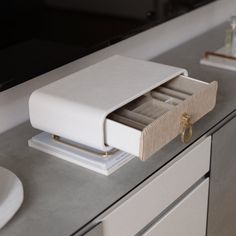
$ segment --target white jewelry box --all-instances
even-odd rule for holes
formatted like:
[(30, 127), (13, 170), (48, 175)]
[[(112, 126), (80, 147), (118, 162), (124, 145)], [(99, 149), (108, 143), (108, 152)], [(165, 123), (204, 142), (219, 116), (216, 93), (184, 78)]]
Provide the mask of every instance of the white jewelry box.
[[(214, 108), (216, 102), (217, 82), (207, 83), (187, 77), (187, 70), (148, 61), (139, 60), (121, 56), (114, 56), (37, 90), (31, 95), (29, 103), (30, 120), (33, 127), (72, 141), (105, 151), (111, 146), (137, 156), (142, 160), (145, 160), (174, 138), (181, 132), (189, 131), (183, 134), (188, 134), (192, 124)], [(184, 126), (183, 114), (187, 116), (187, 125)]]

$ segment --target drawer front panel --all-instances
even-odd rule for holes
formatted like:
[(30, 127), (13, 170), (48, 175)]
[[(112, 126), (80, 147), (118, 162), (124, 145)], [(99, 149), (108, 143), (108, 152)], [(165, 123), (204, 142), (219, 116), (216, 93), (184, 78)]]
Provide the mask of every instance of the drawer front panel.
[(193, 124), (213, 109), (216, 103), (216, 98), (218, 83), (215, 81), (210, 84), (181, 75), (150, 91), (142, 96), (110, 114), (107, 118), (105, 124), (105, 143), (110, 146), (117, 148), (137, 156), (144, 161), (146, 160), (181, 133), (186, 134), (186, 137), (182, 136), (182, 140), (188, 140), (188, 132), (184, 133), (184, 129), (190, 132), (189, 138), (191, 138), (191, 128)]
[(206, 232), (207, 207), (208, 199), (208, 193), (209, 179), (207, 179), (203, 182), (190, 193), (180, 202), (173, 208), (163, 217), (149, 229), (142, 235), (144, 236), (191, 236), (205, 236)]
[(142, 133), (140, 147), (140, 151), (139, 156), (141, 160), (146, 160), (158, 150), (168, 143), (173, 139), (180, 133), (181, 129), (181, 117), (185, 112), (191, 116), (191, 123), (193, 124), (210, 111), (214, 108), (216, 101), (217, 82), (213, 82), (207, 87), (183, 102), (179, 105), (165, 114), (145, 128)]
[(103, 236), (124, 236), (133, 235), (141, 230), (188, 189), (198, 180), (209, 171), (211, 141), (211, 137), (208, 137), (198, 145), (191, 147), (170, 163), (161, 169), (144, 187), (140, 186), (139, 190), (136, 190), (135, 193), (131, 193), (123, 203), (121, 203), (104, 216), (102, 220), (103, 226)]

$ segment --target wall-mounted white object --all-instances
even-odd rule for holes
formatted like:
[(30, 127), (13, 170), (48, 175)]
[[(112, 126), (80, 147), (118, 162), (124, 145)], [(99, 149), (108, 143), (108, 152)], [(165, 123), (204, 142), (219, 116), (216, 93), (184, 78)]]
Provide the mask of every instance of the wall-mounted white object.
[(23, 186), (21, 182), (17, 176), (15, 174), (8, 170), (2, 167), (0, 167), (0, 229), (11, 219), (20, 207), (23, 201), (24, 196), (23, 195)]

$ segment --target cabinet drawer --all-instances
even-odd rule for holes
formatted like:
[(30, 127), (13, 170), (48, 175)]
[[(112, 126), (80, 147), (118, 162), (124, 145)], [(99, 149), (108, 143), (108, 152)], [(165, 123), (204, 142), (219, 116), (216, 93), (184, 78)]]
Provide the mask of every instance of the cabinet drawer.
[(182, 128), (181, 121), (183, 114), (188, 114), (190, 124), (194, 123), (214, 108), (216, 102), (217, 82), (207, 83), (186, 77), (181, 75), (171, 80), (159, 87), (147, 93), (143, 96), (133, 101), (109, 115), (105, 123), (105, 141), (107, 145), (112, 146), (140, 157), (141, 160), (145, 160), (177, 136), (181, 132)]
[(191, 236), (205, 236), (206, 232), (207, 207), (208, 199), (208, 193), (209, 179), (207, 179), (198, 186), (174, 207), (164, 216), (144, 233), (143, 236)]
[(135, 234), (141, 230), (187, 190), (197, 181), (209, 171), (211, 140), (210, 136), (200, 143), (188, 149), (164, 167), (148, 180), (137, 188), (134, 192), (130, 193), (127, 197), (103, 215), (101, 219), (103, 226), (103, 236), (130, 236)]

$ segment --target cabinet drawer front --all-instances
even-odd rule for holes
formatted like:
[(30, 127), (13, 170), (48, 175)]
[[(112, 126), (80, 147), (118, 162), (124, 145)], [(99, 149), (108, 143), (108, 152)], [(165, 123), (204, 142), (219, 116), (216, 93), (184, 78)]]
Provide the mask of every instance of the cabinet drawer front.
[(183, 199), (164, 216), (142, 235), (145, 236), (191, 236), (205, 236), (206, 232), (207, 207), (208, 199), (208, 193), (209, 179), (207, 179), (197, 187)]
[(211, 137), (208, 137), (198, 145), (189, 148), (178, 157), (164, 167), (150, 180), (142, 185), (132, 193), (117, 206), (115, 206), (102, 218), (103, 228), (103, 236), (124, 236), (133, 235), (138, 232), (149, 223), (165, 209), (179, 197), (197, 181), (209, 171), (211, 141)]
[(216, 102), (217, 82), (213, 82), (209, 84), (201, 81), (195, 80), (185, 76), (180, 76), (160, 86), (111, 114), (107, 119), (105, 125), (105, 142), (109, 145), (138, 156), (142, 160), (146, 160), (161, 148), (177, 136), (181, 131), (181, 119), (184, 113), (189, 115), (191, 124), (193, 124), (214, 108)]

